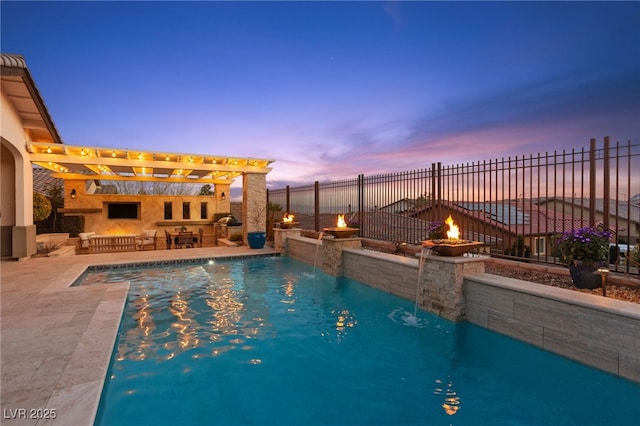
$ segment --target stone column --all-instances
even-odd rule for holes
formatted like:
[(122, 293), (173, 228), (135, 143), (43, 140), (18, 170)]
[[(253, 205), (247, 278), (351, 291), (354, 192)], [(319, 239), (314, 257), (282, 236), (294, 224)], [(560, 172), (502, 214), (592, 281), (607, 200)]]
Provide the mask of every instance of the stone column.
[(361, 238), (323, 238), (321, 247), (322, 257), (322, 268), (325, 273), (335, 276), (343, 276), (343, 249), (361, 249)]
[(266, 174), (246, 173), (243, 176), (243, 211), (242, 220), (244, 233), (258, 231), (266, 231), (266, 222), (267, 212), (266, 207), (267, 203), (266, 192)]
[(274, 246), (276, 253), (286, 256), (288, 252), (287, 249), (287, 241), (288, 237), (297, 237), (301, 236), (301, 229), (299, 228), (281, 229), (283, 228), (274, 228)]
[(448, 257), (433, 255), (425, 256), (420, 283), (418, 302), (423, 309), (447, 319), (456, 322), (463, 321), (465, 317), (465, 310), (463, 286), (464, 275), (484, 273), (484, 259), (480, 257)]

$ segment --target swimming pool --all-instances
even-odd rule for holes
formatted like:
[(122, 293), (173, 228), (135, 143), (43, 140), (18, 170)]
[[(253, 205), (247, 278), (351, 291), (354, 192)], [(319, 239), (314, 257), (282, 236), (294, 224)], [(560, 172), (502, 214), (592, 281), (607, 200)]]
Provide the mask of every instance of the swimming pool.
[(242, 260), (221, 260), (140, 270), (112, 269), (88, 274), (83, 284), (132, 280), (129, 296), (96, 421), (98, 425), (152, 424), (281, 425), (367, 425), (566, 424), (627, 424), (640, 418), (640, 386), (470, 324), (455, 324), (421, 311), (413, 322), (413, 303), (348, 279), (329, 276), (304, 263), (285, 257), (261, 257)]

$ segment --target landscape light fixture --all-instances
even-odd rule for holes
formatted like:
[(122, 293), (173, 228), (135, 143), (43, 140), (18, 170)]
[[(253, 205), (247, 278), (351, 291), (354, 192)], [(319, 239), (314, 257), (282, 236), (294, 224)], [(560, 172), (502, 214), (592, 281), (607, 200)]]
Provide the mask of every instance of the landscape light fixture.
[(605, 267), (601, 267), (597, 269), (597, 274), (598, 272), (601, 276), (602, 293), (603, 297), (606, 297), (606, 278), (607, 274), (611, 271), (607, 268)]

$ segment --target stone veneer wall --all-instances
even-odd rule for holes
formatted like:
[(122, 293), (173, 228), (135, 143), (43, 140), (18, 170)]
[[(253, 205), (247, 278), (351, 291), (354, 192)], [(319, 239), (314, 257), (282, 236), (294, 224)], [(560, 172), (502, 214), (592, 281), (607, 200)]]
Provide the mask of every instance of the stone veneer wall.
[[(464, 263), (462, 279), (462, 290), (464, 319), (472, 323), (588, 365), (640, 383), (640, 305), (631, 303), (484, 273), (482, 258), (478, 258), (479, 262)], [(409, 300), (415, 300), (419, 263), (417, 259), (357, 249), (343, 249), (343, 275)], [(288, 237), (287, 242), (287, 255), (313, 265), (319, 241), (303, 237)], [(445, 274), (446, 262), (425, 263), (421, 285), (419, 303), (422, 308), (427, 307), (431, 299), (429, 287), (436, 281), (443, 282), (445, 277), (433, 278), (440, 274)], [(454, 272), (456, 259), (451, 259), (451, 267)]]
[(320, 250), (322, 258), (320, 264), (324, 272), (330, 275), (339, 276), (344, 276), (344, 251), (348, 249), (356, 250), (358, 251), (361, 247), (361, 238), (347, 238), (335, 239), (331, 238), (329, 239), (323, 239)]
[(466, 303), (464, 292), (465, 278), (470, 275), (484, 273), (484, 262), (482, 257), (464, 257), (460, 256), (452, 257), (426, 256), (420, 283), (418, 302), (420, 307), (425, 310), (452, 321), (465, 321)]
[(320, 255), (319, 251), (320, 241), (304, 237), (294, 236), (286, 238), (286, 245), (287, 243), (286, 251), (287, 255), (295, 259), (314, 265), (317, 259)]
[(640, 305), (628, 302), (487, 274), (465, 277), (466, 320), (470, 322), (588, 365), (640, 383)]
[(343, 272), (344, 276), (369, 285), (373, 287), (407, 299), (414, 301), (416, 297), (416, 289), (418, 277), (418, 261), (414, 258), (403, 257), (384, 253), (362, 250), (344, 250)]

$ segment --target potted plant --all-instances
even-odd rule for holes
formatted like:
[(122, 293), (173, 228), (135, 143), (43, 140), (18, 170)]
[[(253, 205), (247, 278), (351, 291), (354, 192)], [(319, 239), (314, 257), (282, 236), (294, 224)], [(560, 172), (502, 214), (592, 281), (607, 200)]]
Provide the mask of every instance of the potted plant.
[(446, 231), (448, 227), (443, 220), (438, 220), (436, 221), (432, 221), (428, 230), (427, 231), (428, 236), (428, 240), (446, 239)]
[(597, 269), (605, 264), (608, 254), (611, 232), (602, 228), (600, 225), (596, 227), (586, 227), (566, 232), (560, 235), (557, 241), (557, 252), (562, 262), (568, 265), (573, 282), (576, 287), (592, 289), (601, 287), (601, 276), (596, 273)]
[[(255, 249), (260, 249), (264, 247), (266, 240), (266, 231), (252, 231), (247, 233), (247, 241), (250, 248)], [(259, 229), (264, 226), (262, 218), (265, 213), (267, 206), (260, 207), (257, 202), (253, 211), (253, 215), (250, 219), (254, 226), (254, 229)]]

